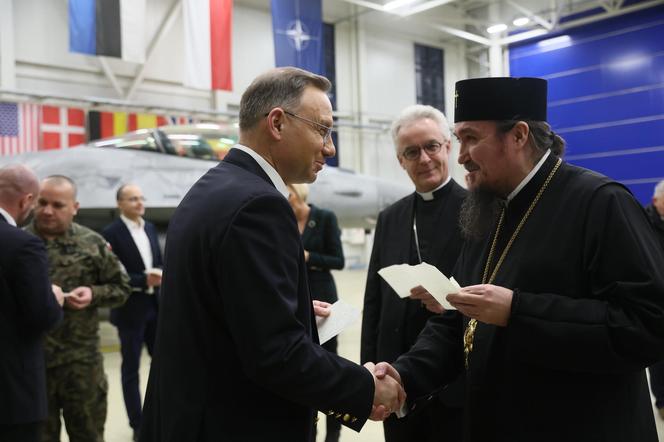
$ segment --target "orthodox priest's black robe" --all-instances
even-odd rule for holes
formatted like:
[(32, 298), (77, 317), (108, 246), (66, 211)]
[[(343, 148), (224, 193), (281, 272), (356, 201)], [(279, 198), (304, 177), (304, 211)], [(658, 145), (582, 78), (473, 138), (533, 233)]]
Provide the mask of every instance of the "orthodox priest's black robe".
[[(492, 284), (514, 290), (511, 315), (506, 328), (478, 323), (466, 376), (466, 406), (465, 439), (474, 442), (539, 442), (548, 441), (657, 442), (657, 437), (644, 368), (664, 356), (664, 256), (642, 208), (623, 186), (593, 172), (563, 162), (513, 243)], [(418, 398), (455, 378), (464, 368), (463, 335), (468, 319), (458, 315), (441, 315), (430, 320), (412, 350), (393, 364), (401, 374), (409, 398)], [(490, 273), (513, 232), (557, 161), (552, 154), (532, 179), (507, 206), (505, 219), (490, 268)], [(481, 240), (465, 243), (454, 273), (461, 286), (480, 284), (496, 227)]]

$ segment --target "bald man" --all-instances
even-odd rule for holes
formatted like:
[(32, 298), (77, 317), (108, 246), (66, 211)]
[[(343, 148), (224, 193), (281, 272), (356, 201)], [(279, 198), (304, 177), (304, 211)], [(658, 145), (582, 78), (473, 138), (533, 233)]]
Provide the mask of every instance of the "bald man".
[(32, 171), (20, 164), (0, 168), (0, 270), (0, 361), (0, 440), (7, 442), (17, 441), (26, 442), (37, 441), (39, 437), (39, 423), (46, 418), (47, 410), (43, 342), (44, 334), (62, 319), (62, 291), (51, 286), (48, 275), (47, 255), (43, 244), (39, 239), (17, 227), (27, 219), (32, 209), (34, 200), (39, 190), (39, 182)]

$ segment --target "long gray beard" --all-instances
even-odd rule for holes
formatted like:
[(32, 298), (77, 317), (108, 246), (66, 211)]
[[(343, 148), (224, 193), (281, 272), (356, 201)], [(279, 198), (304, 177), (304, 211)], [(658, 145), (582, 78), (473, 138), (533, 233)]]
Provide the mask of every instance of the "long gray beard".
[(488, 234), (495, 225), (498, 215), (502, 206), (501, 200), (491, 193), (481, 190), (475, 190), (468, 193), (461, 207), (459, 217), (459, 223), (462, 235), (467, 239), (479, 239)]

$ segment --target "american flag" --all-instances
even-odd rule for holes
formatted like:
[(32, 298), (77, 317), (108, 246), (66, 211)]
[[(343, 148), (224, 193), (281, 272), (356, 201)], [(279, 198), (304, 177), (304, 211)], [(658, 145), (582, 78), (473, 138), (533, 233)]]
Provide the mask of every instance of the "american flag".
[(25, 152), (36, 151), (39, 149), (40, 139), (40, 134), (39, 130), (40, 122), (40, 105), (36, 104), (0, 102), (0, 156), (12, 155)]

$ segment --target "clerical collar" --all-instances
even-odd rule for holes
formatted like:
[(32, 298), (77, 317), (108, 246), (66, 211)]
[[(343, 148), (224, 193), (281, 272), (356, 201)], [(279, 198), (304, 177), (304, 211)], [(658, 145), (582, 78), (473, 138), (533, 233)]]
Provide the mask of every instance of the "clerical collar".
[(514, 190), (509, 194), (507, 198), (507, 203), (514, 199), (519, 192), (525, 187), (539, 170), (547, 159), (551, 152), (548, 148), (546, 152), (542, 157), (536, 165)]
[(416, 191), (424, 201), (429, 201), (433, 200), (435, 196), (434, 193), (439, 190), (443, 188), (445, 185), (449, 183), (451, 179), (451, 175), (448, 175), (447, 179), (440, 185), (438, 187), (431, 191), (427, 192), (422, 192)]
[(15, 227), (17, 226), (15, 219), (4, 209), (1, 206), (0, 209), (0, 215), (2, 215), (4, 217), (8, 224), (9, 224)]
[(240, 150), (250, 155), (259, 165), (263, 169), (270, 179), (277, 190), (287, 199), (289, 195), (289, 191), (285, 183), (274, 167), (267, 162), (264, 158), (252, 149), (238, 143), (233, 146), (233, 148)]

